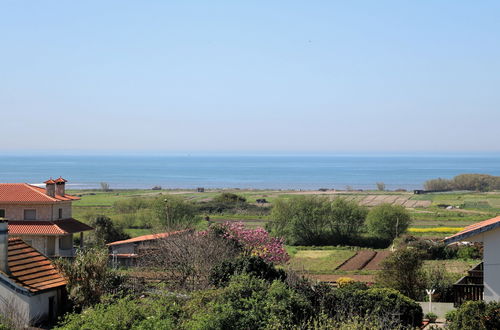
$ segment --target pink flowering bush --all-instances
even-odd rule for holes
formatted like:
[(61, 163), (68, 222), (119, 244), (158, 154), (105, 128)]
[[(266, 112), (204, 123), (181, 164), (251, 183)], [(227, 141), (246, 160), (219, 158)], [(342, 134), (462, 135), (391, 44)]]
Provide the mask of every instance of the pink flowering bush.
[(247, 229), (242, 222), (226, 222), (217, 226), (219, 230), (221, 230), (225, 238), (234, 240), (241, 246), (245, 255), (258, 256), (268, 262), (271, 262), (277, 264), (285, 264), (290, 258), (284, 247), (284, 239), (281, 238), (271, 237), (267, 231), (263, 228), (251, 229)]

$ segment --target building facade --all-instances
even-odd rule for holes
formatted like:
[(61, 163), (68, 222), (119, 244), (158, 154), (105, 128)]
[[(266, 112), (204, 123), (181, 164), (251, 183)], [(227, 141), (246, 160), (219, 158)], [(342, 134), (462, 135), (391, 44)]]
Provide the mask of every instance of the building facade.
[(73, 237), (76, 233), (80, 235), (80, 242), (83, 242), (83, 232), (94, 229), (72, 217), (72, 202), (80, 198), (66, 194), (65, 187), (67, 181), (62, 178), (45, 180), (45, 188), (23, 183), (0, 183), (0, 219), (9, 219), (9, 232), (11, 236), (18, 237), (45, 255), (51, 257), (74, 257)]

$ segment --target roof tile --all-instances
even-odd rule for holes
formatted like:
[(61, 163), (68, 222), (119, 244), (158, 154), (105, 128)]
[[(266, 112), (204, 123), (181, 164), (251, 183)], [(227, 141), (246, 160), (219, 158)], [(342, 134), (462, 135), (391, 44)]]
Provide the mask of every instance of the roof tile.
[(8, 223), (10, 235), (64, 235), (72, 233), (76, 233), (86, 231), (93, 230), (93, 228), (73, 218), (52, 221), (32, 220), (12, 220)]
[[(57, 269), (50, 260), (35, 249), (27, 244), (19, 238), (10, 238), (8, 244), (8, 261), (10, 272), (8, 276), (13, 282), (25, 288), (34, 293), (48, 289), (67, 285), (66, 279)], [(17, 258), (20, 250), (29, 252), (23, 254), (24, 259), (20, 260)], [(12, 259), (16, 256), (15, 260)]]
[(44, 188), (39, 187), (25, 183), (0, 183), (0, 203), (15, 203), (19, 204), (26, 203), (50, 203), (48, 204), (64, 201), (80, 200), (78, 197), (66, 194), (64, 195), (56, 195), (53, 197), (47, 195)]

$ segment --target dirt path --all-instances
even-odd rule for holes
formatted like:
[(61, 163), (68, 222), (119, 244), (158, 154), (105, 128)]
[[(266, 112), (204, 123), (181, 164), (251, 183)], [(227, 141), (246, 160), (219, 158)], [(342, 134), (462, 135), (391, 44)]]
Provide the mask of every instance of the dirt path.
[(376, 252), (372, 250), (362, 250), (358, 252), (352, 257), (346, 261), (338, 267), (338, 270), (347, 271), (360, 270), (364, 268), (375, 256)]
[(380, 270), (381, 268), (381, 262), (390, 255), (391, 252), (387, 250), (383, 251), (379, 251), (375, 253), (377, 254), (367, 263), (363, 269), (364, 270)]

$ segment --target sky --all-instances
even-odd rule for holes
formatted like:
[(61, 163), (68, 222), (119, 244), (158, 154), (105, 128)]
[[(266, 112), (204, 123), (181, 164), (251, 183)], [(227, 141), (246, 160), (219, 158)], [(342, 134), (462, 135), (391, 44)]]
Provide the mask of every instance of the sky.
[(37, 1), (0, 0), (0, 152), (34, 151), (113, 152), (141, 151), (179, 152), (190, 151), (213, 152), (442, 152), (499, 152), (500, 91), (500, 1), (367, 0), (360, 1)]

